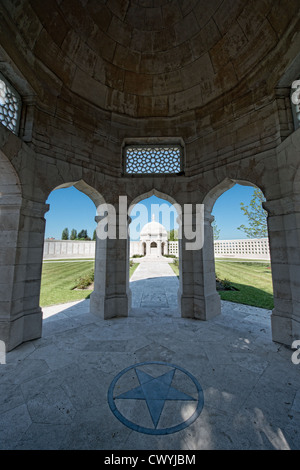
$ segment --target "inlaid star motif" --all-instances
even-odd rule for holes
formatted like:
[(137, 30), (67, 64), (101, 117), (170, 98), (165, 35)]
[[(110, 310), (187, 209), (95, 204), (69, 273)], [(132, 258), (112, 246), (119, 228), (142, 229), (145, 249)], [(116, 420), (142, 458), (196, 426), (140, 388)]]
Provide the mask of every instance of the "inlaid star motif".
[(154, 377), (138, 369), (135, 369), (140, 385), (130, 390), (115, 397), (115, 399), (128, 399), (145, 400), (154, 426), (156, 428), (166, 401), (169, 400), (195, 401), (195, 398), (182, 392), (171, 386), (174, 375), (176, 369), (175, 368), (158, 377)]

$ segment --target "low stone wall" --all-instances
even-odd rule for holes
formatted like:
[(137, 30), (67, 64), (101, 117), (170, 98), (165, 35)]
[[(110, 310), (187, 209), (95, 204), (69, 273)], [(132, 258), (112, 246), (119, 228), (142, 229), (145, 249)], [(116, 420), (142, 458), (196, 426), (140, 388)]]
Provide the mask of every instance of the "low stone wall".
[(44, 249), (43, 258), (48, 259), (85, 258), (95, 258), (95, 241), (57, 240), (45, 240), (44, 245)]
[[(230, 258), (253, 259), (270, 260), (270, 255), (268, 238), (262, 238), (260, 239), (221, 240), (216, 240), (214, 243), (215, 258)], [(95, 241), (83, 241), (61, 240), (45, 240), (44, 245), (44, 259), (60, 259), (71, 258), (95, 258)], [(134, 254), (142, 254), (141, 249), (140, 242), (134, 241), (130, 243), (130, 257)], [(178, 241), (173, 241), (168, 243), (168, 253), (178, 256)]]
[(270, 260), (269, 242), (267, 238), (261, 238), (257, 239), (247, 239), (225, 240), (214, 240), (214, 253), (216, 258), (232, 258), (253, 259)]

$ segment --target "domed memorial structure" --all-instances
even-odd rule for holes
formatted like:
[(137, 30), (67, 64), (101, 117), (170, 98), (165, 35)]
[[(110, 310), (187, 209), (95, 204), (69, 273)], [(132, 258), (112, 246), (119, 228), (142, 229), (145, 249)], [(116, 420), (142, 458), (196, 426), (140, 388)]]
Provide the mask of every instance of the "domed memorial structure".
[(152, 217), (152, 221), (146, 224), (142, 229), (140, 233), (139, 249), (139, 253), (147, 257), (155, 258), (163, 256), (168, 254), (168, 235), (166, 230), (164, 226), (156, 221), (155, 220), (155, 216), (153, 213)]
[[(194, 218), (196, 204), (204, 204), (204, 245), (196, 250), (189, 250), (189, 240), (181, 239), (180, 287), (179, 304), (182, 317), (207, 320), (221, 313), (220, 299), (215, 288), (212, 219), (211, 212), (217, 198), (237, 182), (260, 188), (265, 194), (274, 292), (274, 308), (271, 319), (273, 340), (290, 346), (293, 339), (300, 336), (300, 301), (299, 290), (300, 268), (300, 134), (299, 126), (300, 34), (299, 0), (59, 0), (1, 0), (0, 5), (0, 195), (0, 338), (9, 350), (42, 334), (42, 313), (39, 304), (45, 223), (46, 201), (51, 191), (73, 185), (91, 198), (96, 206), (105, 203), (114, 206), (118, 214), (119, 196), (126, 196), (128, 207), (154, 193), (181, 207), (189, 204)], [(95, 267), (95, 286), (90, 301), (91, 312), (103, 318), (128, 315), (131, 307), (128, 267), (129, 240), (119, 235), (117, 239), (97, 240)], [(117, 233), (127, 234), (125, 217), (117, 220)]]

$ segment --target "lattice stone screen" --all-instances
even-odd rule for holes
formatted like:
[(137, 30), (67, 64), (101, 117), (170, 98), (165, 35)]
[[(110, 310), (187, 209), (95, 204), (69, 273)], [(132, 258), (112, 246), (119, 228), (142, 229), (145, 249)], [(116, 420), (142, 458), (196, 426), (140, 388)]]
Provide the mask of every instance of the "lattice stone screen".
[(124, 147), (124, 170), (125, 174), (139, 175), (140, 174), (179, 174), (183, 169), (183, 148), (179, 145), (133, 145)]
[(227, 240), (216, 240), (214, 243), (214, 251), (216, 257), (223, 257), (263, 259), (270, 259), (269, 243), (268, 238), (262, 238), (260, 239), (249, 239)]
[(168, 254), (171, 255), (179, 256), (179, 246), (178, 241), (169, 241), (168, 244)]
[(21, 106), (21, 100), (18, 94), (11, 86), (3, 76), (4, 75), (0, 74), (0, 122), (11, 131), (16, 134), (18, 133), (20, 112)]

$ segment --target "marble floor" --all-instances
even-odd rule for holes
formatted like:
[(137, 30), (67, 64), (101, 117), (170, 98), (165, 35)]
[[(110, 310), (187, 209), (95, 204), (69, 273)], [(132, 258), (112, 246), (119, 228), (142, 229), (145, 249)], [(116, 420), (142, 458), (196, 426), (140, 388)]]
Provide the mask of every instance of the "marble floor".
[(222, 301), (222, 314), (207, 322), (181, 318), (176, 307), (178, 281), (168, 263), (140, 263), (131, 280), (132, 309), (128, 317), (102, 320), (90, 314), (88, 300), (44, 308), (43, 333), (41, 338), (24, 344), (7, 354), (0, 368), (0, 449), (29, 449), (182, 450), (219, 449), (300, 449), (300, 366), (291, 361), (293, 349), (271, 342), (270, 311)]

